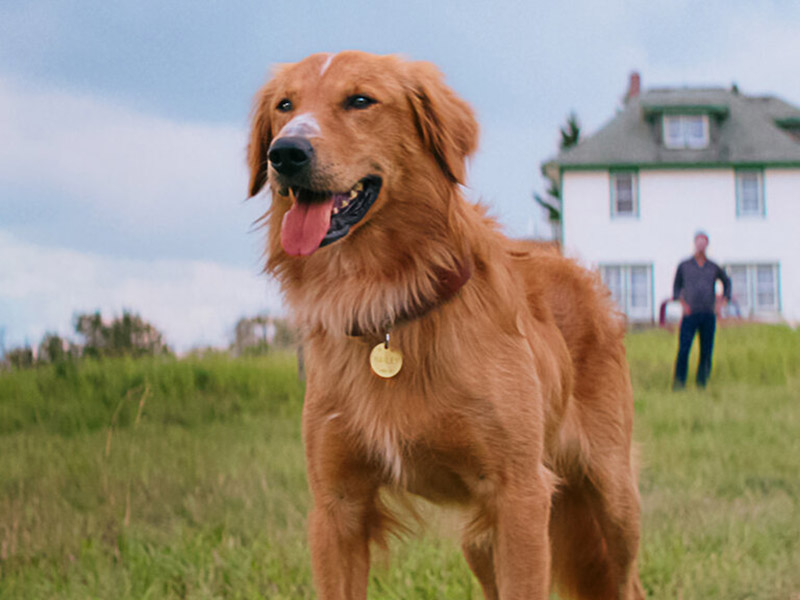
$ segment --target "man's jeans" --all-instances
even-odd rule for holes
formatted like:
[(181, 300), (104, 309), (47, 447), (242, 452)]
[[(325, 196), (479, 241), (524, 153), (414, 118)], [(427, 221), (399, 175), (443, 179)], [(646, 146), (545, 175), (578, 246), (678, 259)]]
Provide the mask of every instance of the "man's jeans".
[(675, 366), (675, 373), (673, 387), (678, 388), (685, 387), (687, 376), (689, 354), (695, 334), (699, 331), (700, 345), (700, 357), (697, 372), (697, 385), (704, 388), (711, 373), (713, 347), (716, 323), (716, 316), (712, 313), (698, 313), (684, 316), (680, 324), (679, 343), (679, 349)]

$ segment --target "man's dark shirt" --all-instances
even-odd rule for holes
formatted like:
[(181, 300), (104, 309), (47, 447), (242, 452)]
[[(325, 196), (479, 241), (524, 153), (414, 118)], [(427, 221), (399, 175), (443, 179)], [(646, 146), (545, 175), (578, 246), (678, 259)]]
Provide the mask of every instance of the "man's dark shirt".
[(726, 299), (730, 301), (731, 297), (731, 282), (725, 272), (714, 262), (707, 259), (701, 268), (693, 256), (679, 264), (675, 277), (673, 291), (673, 299), (677, 300), (682, 296), (689, 306), (691, 314), (706, 313), (714, 313), (716, 296), (715, 291), (715, 284), (717, 279), (723, 282), (723, 293)]

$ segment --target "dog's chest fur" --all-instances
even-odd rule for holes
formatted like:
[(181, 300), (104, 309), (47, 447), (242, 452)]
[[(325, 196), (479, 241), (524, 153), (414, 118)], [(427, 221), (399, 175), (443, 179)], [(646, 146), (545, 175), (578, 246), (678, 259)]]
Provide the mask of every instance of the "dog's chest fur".
[(450, 442), (443, 440), (442, 427), (453, 427), (455, 417), (446, 413), (421, 418), (419, 410), (409, 407), (402, 419), (397, 417), (398, 406), (384, 415), (374, 405), (368, 415), (362, 414), (349, 424), (352, 431), (383, 484), (412, 492), (434, 501), (465, 502), (469, 500), (474, 487), (482, 478), (478, 465), (480, 461), (468, 443), (451, 434)]
[[(403, 469), (404, 469), (403, 445), (398, 442), (398, 433), (389, 426), (383, 426), (383, 435), (378, 434), (371, 444), (373, 453), (381, 465), (382, 470), (392, 483), (399, 484), (403, 481), (404, 475)], [(406, 458), (406, 469), (414, 465), (409, 465)]]
[[(468, 502), (475, 492), (486, 488), (492, 476), (486, 460), (486, 451), (501, 429), (498, 413), (489, 399), (490, 375), (474, 369), (468, 374), (444, 367), (440, 351), (445, 347), (443, 335), (437, 337), (439, 354), (424, 345), (415, 346), (402, 331), (391, 338), (404, 353), (403, 370), (394, 378), (385, 381), (370, 371), (368, 358), (373, 340), (347, 340), (320, 336), (307, 340), (309, 387), (306, 409), (321, 415), (310, 420), (323, 423), (337, 439), (348, 440), (349, 451), (366, 463), (382, 484), (407, 490), (437, 502)], [(317, 436), (321, 431), (313, 429)]]

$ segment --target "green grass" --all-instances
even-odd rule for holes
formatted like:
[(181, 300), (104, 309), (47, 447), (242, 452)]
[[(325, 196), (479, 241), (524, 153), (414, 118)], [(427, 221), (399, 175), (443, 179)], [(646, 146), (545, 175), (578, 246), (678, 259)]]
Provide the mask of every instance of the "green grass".
[[(313, 598), (305, 533), (305, 515), (308, 503), (299, 425), (303, 391), (294, 374), (292, 354), (233, 360), (218, 356), (201, 359), (116, 360), (0, 374), (0, 599), (260, 598), (279, 599)], [(636, 435), (642, 456), (643, 536), (639, 570), (651, 598), (800, 599), (800, 332), (780, 327), (750, 326), (719, 330), (712, 382), (706, 391), (669, 392), (676, 337), (660, 330), (631, 333), (627, 343), (637, 410)], [(370, 599), (481, 599), (479, 589), (460, 556), (449, 519), (433, 513), (439, 534), (394, 543), (390, 558), (379, 558), (370, 583)]]

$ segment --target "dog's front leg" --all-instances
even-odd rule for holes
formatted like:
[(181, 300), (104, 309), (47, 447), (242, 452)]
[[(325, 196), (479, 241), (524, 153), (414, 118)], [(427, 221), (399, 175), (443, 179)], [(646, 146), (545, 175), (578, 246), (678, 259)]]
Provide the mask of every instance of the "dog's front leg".
[(366, 600), (370, 558), (369, 553), (369, 538), (360, 512), (343, 505), (348, 499), (333, 500), (333, 502), (316, 500), (309, 516), (309, 533), (314, 581), (320, 600)]
[(550, 474), (544, 468), (542, 474), (533, 481), (519, 482), (514, 481), (506, 482), (498, 492), (496, 499), (496, 522), (494, 552), (495, 569), (499, 599), (504, 600), (545, 600), (549, 596), (550, 578), (550, 551), (548, 533), (552, 486)]
[(325, 418), (319, 420), (305, 416), (304, 421), (304, 433), (310, 489), (312, 494), (312, 507), (309, 516), (309, 538), (315, 587), (320, 600), (366, 600), (370, 560), (369, 543), (379, 532), (381, 516), (376, 505), (378, 481), (367, 461), (360, 457), (348, 444), (346, 435), (336, 427), (336, 423)]

